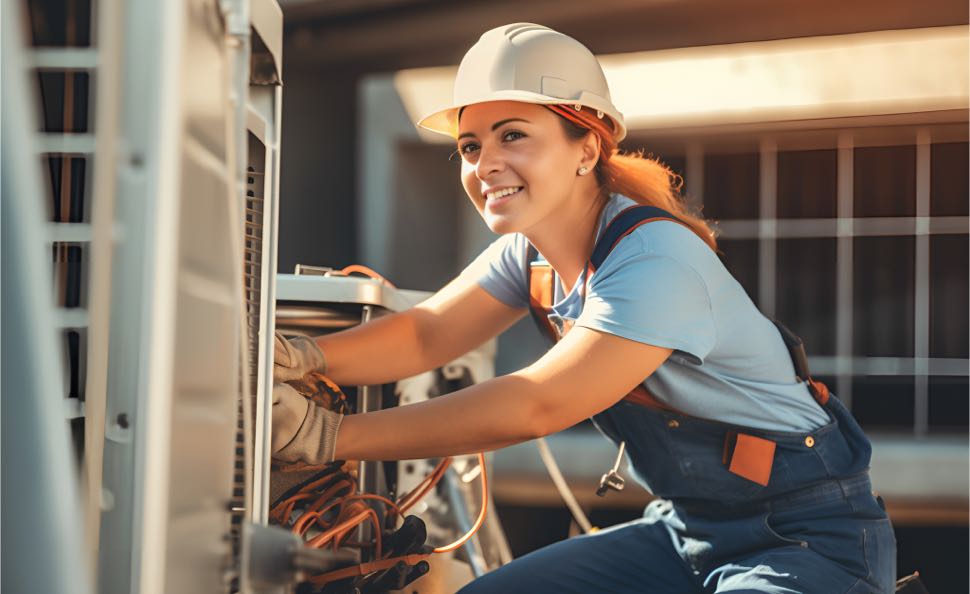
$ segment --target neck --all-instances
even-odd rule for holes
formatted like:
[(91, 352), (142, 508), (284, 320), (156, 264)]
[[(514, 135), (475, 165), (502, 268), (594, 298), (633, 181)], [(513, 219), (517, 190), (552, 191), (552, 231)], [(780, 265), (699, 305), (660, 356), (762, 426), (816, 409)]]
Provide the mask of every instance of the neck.
[(534, 247), (541, 253), (563, 282), (564, 289), (567, 293), (571, 291), (583, 270), (593, 250), (599, 217), (608, 199), (608, 195), (604, 190), (591, 199), (588, 195), (578, 197), (531, 229), (523, 233)]

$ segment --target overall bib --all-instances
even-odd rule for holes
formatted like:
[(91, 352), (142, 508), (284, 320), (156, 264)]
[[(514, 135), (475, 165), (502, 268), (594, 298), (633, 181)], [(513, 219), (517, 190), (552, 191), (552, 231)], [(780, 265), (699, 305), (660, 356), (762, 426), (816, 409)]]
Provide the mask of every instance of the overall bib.
[[(642, 385), (624, 399), (593, 417), (594, 425), (614, 443), (625, 442), (633, 475), (658, 498), (648, 505), (641, 519), (547, 546), (494, 571), (466, 586), (460, 593), (585, 593), (600, 592), (670, 594), (730, 592), (843, 594), (894, 592), (896, 551), (893, 530), (880, 499), (875, 496), (868, 477), (871, 445), (847, 408), (820, 383), (810, 379), (800, 341), (780, 326), (797, 372), (828, 415), (829, 423), (810, 432), (768, 431), (726, 424), (682, 414), (654, 399)], [(593, 250), (586, 282), (620, 240), (640, 225), (657, 220), (679, 221), (665, 210), (637, 205), (624, 210), (611, 221)], [(530, 268), (533, 318), (554, 341), (568, 329), (552, 327), (544, 312), (551, 304), (551, 289), (545, 285), (548, 272)]]

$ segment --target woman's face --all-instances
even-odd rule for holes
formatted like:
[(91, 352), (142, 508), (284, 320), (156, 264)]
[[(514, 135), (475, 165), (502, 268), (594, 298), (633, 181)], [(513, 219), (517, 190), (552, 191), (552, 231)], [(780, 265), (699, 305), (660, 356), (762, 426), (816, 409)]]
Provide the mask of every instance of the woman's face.
[(557, 210), (566, 207), (576, 195), (581, 182), (589, 183), (594, 176), (577, 177), (577, 169), (588, 161), (584, 156), (584, 142), (570, 140), (566, 135), (557, 115), (542, 106), (511, 101), (497, 101), (468, 106), (462, 112), (459, 125), (458, 151), (462, 159), (462, 182), (467, 194), (491, 230), (496, 233), (525, 232)]

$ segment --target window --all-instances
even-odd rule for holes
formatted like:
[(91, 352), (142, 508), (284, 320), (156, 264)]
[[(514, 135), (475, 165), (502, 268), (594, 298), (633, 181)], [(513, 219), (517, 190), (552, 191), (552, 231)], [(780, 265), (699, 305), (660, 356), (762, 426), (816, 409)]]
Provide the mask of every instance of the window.
[(763, 312), (786, 323), (805, 340), (814, 374), (827, 382), (867, 429), (903, 431), (921, 435), (967, 430), (970, 407), (968, 326), (970, 225), (968, 209), (968, 146), (965, 129), (943, 127), (940, 142), (933, 142), (934, 130), (909, 128), (889, 130), (865, 129), (814, 134), (808, 143), (797, 138), (765, 139), (758, 151), (713, 149), (699, 159), (677, 161), (681, 175), (698, 182), (705, 216), (717, 222), (722, 260)]

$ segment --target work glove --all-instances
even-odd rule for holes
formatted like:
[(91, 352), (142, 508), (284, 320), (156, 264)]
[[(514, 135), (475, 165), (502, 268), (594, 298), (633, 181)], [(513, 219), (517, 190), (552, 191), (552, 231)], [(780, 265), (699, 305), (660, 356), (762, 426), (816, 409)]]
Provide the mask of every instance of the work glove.
[(337, 434), (343, 415), (316, 405), (300, 394), (290, 385), (284, 383), (274, 384), (273, 393), (272, 422), (272, 440), (271, 445), (273, 457), (284, 462), (302, 462), (315, 465), (333, 462)]
[(312, 371), (326, 372), (326, 363), (323, 353), (312, 338), (299, 336), (288, 339), (276, 331), (274, 342), (274, 366), (273, 375), (274, 383), (299, 380)]

